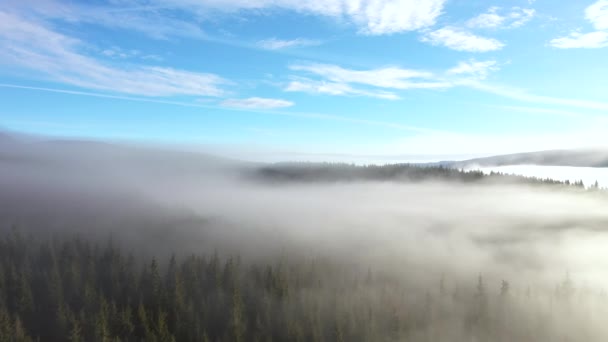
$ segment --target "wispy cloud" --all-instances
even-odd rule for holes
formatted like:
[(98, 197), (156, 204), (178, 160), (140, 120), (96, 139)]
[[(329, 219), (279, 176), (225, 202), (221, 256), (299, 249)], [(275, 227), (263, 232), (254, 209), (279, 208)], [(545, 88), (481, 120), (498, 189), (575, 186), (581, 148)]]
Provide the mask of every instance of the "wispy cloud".
[(305, 76), (292, 76), (291, 80), (283, 90), (287, 91), (342, 96), (363, 96), (389, 100), (395, 100), (400, 99), (399, 92), (415, 89), (429, 89), (442, 90), (458, 86), (468, 86), (469, 82), (484, 80), (491, 73), (500, 70), (498, 63), (494, 60), (480, 61), (472, 59), (467, 61), (462, 61), (454, 67), (444, 71), (436, 73), (424, 70), (405, 69), (398, 67), (390, 67), (362, 70), (350, 69), (335, 65), (310, 63), (306, 64), (296, 64), (289, 66), (292, 71), (304, 72)]
[(553, 39), (550, 41), (550, 45), (554, 47), (562, 49), (583, 48), (600, 48), (608, 46), (608, 32), (602, 31), (595, 31), (587, 33), (573, 32), (570, 35)]
[(293, 106), (295, 104), (293, 102), (281, 99), (264, 98), (256, 97), (249, 97), (251, 98), (239, 99), (228, 99), (221, 102), (221, 105), (225, 107), (238, 108), (261, 109), (265, 109), (284, 108)]
[[(291, 70), (305, 73), (308, 77), (295, 76), (285, 89), (287, 91), (296, 91), (320, 94), (355, 96), (363, 96), (391, 100), (399, 99), (398, 95), (393, 91), (411, 89), (435, 89), (446, 88), (451, 85), (438, 79), (431, 72), (393, 67), (389, 67), (365, 70), (357, 70), (344, 68), (340, 66), (328, 64), (308, 63), (310, 64), (295, 64), (290, 66)], [(317, 79), (310, 79), (311, 75)]]
[(343, 96), (362, 96), (388, 100), (396, 100), (400, 98), (398, 95), (393, 92), (380, 90), (364, 90), (355, 88), (348, 84), (315, 80), (304, 78), (300, 78), (291, 81), (283, 90), (290, 92), (303, 92), (311, 94), (319, 94)]
[(279, 50), (284, 49), (319, 45), (323, 42), (316, 40), (312, 40), (308, 39), (300, 38), (289, 40), (283, 40), (275, 38), (269, 38), (271, 39), (261, 40), (256, 44), (263, 49), (270, 50)]
[(461, 61), (457, 66), (452, 68), (447, 71), (447, 74), (456, 75), (468, 75), (478, 79), (486, 79), (489, 73), (499, 70), (498, 64), (495, 60), (481, 61), (477, 61), (473, 59), (468, 61)]
[(113, 58), (125, 59), (134, 57), (139, 55), (141, 53), (137, 50), (125, 50), (121, 49), (118, 47), (110, 47), (112, 48), (105, 49), (101, 52), (103, 55), (108, 57)]
[(124, 49), (117, 46), (114, 46), (101, 50), (102, 55), (112, 59), (137, 59), (155, 61), (159, 62), (164, 59), (160, 56), (152, 54), (145, 54), (140, 51), (136, 49)]
[(552, 105), (565, 106), (570, 107), (604, 111), (608, 110), (608, 102), (602, 102), (576, 99), (539, 95), (530, 93), (522, 89), (515, 88), (499, 85), (493, 85), (474, 80), (459, 80), (459, 85), (494, 94), (500, 96), (524, 102)]
[(83, 43), (76, 39), (51, 30), (43, 23), (6, 12), (0, 12), (0, 60), (14, 66), (39, 72), (51, 80), (86, 88), (146, 96), (167, 96), (184, 95), (207, 96), (221, 96), (226, 93), (222, 88), (228, 81), (214, 74), (193, 72), (162, 67), (129, 65), (130, 66), (118, 66), (105, 63), (81, 52)]
[[(358, 125), (386, 128), (403, 131), (426, 133), (442, 131), (404, 124), (386, 121), (360, 119), (336, 115), (311, 112), (269, 110), (264, 108), (230, 107), (220, 107), (230, 111), (248, 112), (267, 115), (299, 118), (313, 120), (321, 120), (341, 122)], [(221, 108), (217, 105), (205, 104), (198, 102), (187, 102), (166, 100), (154, 98), (149, 98), (115, 95), (85, 91), (79, 91), (63, 89), (40, 87), (10, 84), (0, 84), (0, 88), (8, 88), (57, 93), (78, 96), (82, 96), (103, 98), (115, 100), (154, 103), (172, 106), (209, 109)]]
[(412, 79), (428, 78), (432, 77), (432, 73), (425, 71), (406, 69), (395, 67), (390, 67), (367, 70), (359, 70), (347, 69), (336, 65), (322, 64), (295, 64), (290, 66), (291, 70), (308, 72), (338, 83), (354, 83), (386, 88), (407, 89), (412, 87)]
[(533, 18), (536, 13), (534, 9), (517, 7), (513, 7), (509, 9), (504, 9), (500, 7), (494, 6), (489, 8), (487, 12), (481, 14), (467, 21), (467, 26), (471, 28), (515, 28), (523, 26)]
[(584, 33), (579, 30), (571, 32), (569, 35), (553, 39), (548, 43), (554, 47), (563, 49), (582, 48), (602, 48), (608, 46), (608, 0), (600, 0), (585, 8), (585, 17), (596, 30), (594, 31)]
[[(474, 59), (464, 61), (460, 61), (457, 65), (442, 72), (433, 73), (425, 70), (414, 70), (392, 67), (364, 70), (354, 70), (334, 65), (318, 64), (297, 64), (290, 67), (293, 71), (301, 71), (318, 77), (313, 79), (309, 77), (293, 76), (290, 81), (284, 89), (286, 91), (339, 96), (363, 96), (389, 100), (400, 100), (400, 92), (412, 89), (434, 89), (441, 90), (457, 87), (464, 87), (518, 101), (528, 103), (584, 109), (604, 111), (608, 110), (608, 103), (595, 101), (538, 95), (519, 88), (485, 82), (490, 74), (500, 70), (500, 64), (494, 60), (479, 61)], [(533, 110), (539, 113), (569, 116), (577, 111), (562, 109), (545, 109), (541, 108)]]
[(201, 14), (211, 11), (233, 12), (251, 10), (266, 10), (281, 9), (331, 18), (341, 21), (346, 20), (357, 26), (360, 33), (371, 35), (380, 35), (421, 29), (433, 25), (442, 12), (445, 0), (430, 0), (422, 1), (400, 0), (379, 0), (371, 1), (349, 0), (233, 0), (203, 0), (199, 1), (183, 0), (149, 0), (151, 4), (184, 9), (193, 9)]
[(119, 29), (137, 32), (156, 39), (166, 39), (173, 37), (205, 38), (206, 34), (197, 22), (188, 21), (177, 16), (167, 16), (162, 9), (167, 7), (157, 4), (153, 5), (137, 0), (101, 2), (69, 2), (57, 0), (8, 0), (13, 8), (24, 13), (34, 14), (40, 18), (45, 19), (57, 20), (72, 24), (87, 24), (105, 27), (113, 29)]
[[(217, 13), (227, 15), (248, 11), (257, 14), (278, 9), (311, 15), (327, 17), (339, 22), (347, 21), (354, 25), (361, 34), (372, 35), (380, 35), (417, 30), (434, 25), (437, 19), (441, 14), (446, 0), (428, 0), (422, 1), (400, 0), (377, 0), (371, 1), (349, 0), (204, 0), (197, 1), (187, 0), (145, 0), (111, 1), (103, 6), (95, 5), (77, 5), (51, 0), (24, 0), (22, 6), (31, 7), (43, 15), (74, 22), (85, 22), (91, 24), (127, 29), (144, 33), (156, 38), (166, 38), (170, 36), (179, 36), (204, 37), (205, 33), (197, 23), (204, 21)], [(162, 11), (179, 11), (197, 16), (197, 20), (191, 22), (178, 19), (183, 16), (161, 16)]]
[(506, 45), (496, 39), (479, 36), (462, 29), (454, 27), (445, 27), (434, 31), (427, 32), (421, 39), (423, 42), (427, 42), (434, 45), (443, 46), (457, 51), (476, 52), (486, 52), (500, 50)]

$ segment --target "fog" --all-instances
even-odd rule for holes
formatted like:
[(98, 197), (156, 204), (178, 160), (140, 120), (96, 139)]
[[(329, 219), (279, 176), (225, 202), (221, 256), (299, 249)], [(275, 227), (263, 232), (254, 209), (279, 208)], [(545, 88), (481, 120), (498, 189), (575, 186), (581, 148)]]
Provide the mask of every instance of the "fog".
[[(72, 141), (35, 141), (4, 144), (0, 173), (2, 218), (5, 224), (14, 223), (39, 229), (69, 229), (96, 236), (118, 232), (148, 239), (147, 224), (163, 231), (162, 249), (183, 249), (182, 242), (196, 250), (197, 235), (205, 239), (205, 248), (221, 241), (241, 253), (257, 254), (297, 246), (293, 253), (327, 254), (346, 260), (400, 265), (404, 262), (424, 267), (425, 271), (468, 273), (494, 273), (502, 277), (528, 275), (539, 280), (554, 280), (569, 272), (581, 280), (603, 286), (608, 285), (608, 279), (601, 270), (608, 264), (608, 252), (602, 252), (608, 237), (605, 233), (608, 217), (604, 197), (570, 190), (526, 187), (522, 185), (460, 184), (456, 182), (410, 183), (388, 182), (285, 183), (277, 184), (258, 183), (246, 174), (257, 166), (204, 155), (149, 147)], [(176, 246), (166, 246), (172, 235), (190, 237), (184, 241), (175, 238)]]
[(608, 286), (608, 246), (606, 199), (602, 194), (559, 188), (496, 184), (462, 184), (455, 182), (435, 182), (413, 183), (385, 182), (286, 183), (274, 184), (256, 182), (247, 174), (258, 165), (156, 147), (69, 141), (58, 142), (41, 139), (12, 140), (3, 143), (0, 152), (0, 218), (4, 227), (15, 224), (35, 234), (75, 231), (84, 236), (99, 238), (111, 236), (138, 253), (237, 253), (246, 260), (258, 260), (280, 256), (291, 258), (322, 257), (363, 270), (372, 268), (422, 288), (444, 276), (452, 286), (460, 284), (472, 286), (482, 274), (492, 292), (498, 292), (500, 281), (506, 279), (517, 292), (527, 288), (552, 289), (568, 273), (577, 285), (600, 290)]

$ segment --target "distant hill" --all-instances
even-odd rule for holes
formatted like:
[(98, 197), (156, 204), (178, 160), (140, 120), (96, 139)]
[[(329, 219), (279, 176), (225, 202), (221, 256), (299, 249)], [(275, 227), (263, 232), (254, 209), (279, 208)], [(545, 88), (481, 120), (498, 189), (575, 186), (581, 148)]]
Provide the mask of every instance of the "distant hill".
[(589, 149), (587, 150), (553, 150), (536, 152), (502, 155), (483, 158), (479, 158), (462, 161), (448, 161), (435, 163), (444, 166), (457, 168), (478, 167), (494, 167), (499, 166), (522, 165), (557, 166), (586, 167), (592, 167), (601, 168), (608, 167), (608, 149)]
[[(10, 168), (15, 172), (38, 170), (42, 173), (90, 173), (105, 177), (115, 173), (148, 176), (187, 177), (195, 178), (210, 172), (230, 172), (238, 169), (251, 167), (255, 163), (250, 163), (218, 157), (200, 152), (186, 151), (159, 146), (107, 142), (91, 140), (65, 140), (36, 137), (7, 133), (0, 131), (0, 166), (6, 169)], [(16, 171), (15, 167), (30, 167)]]

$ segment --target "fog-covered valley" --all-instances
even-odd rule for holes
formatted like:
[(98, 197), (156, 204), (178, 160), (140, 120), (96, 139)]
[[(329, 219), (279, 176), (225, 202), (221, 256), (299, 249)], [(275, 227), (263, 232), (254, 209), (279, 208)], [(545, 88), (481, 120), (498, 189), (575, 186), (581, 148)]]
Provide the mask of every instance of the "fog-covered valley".
[[(218, 255), (224, 260), (237, 256), (243, 265), (302, 265), (314, 259), (332, 273), (314, 275), (327, 279), (328, 288), (305, 289), (310, 302), (328, 296), (327, 290), (341, 288), (336, 300), (377, 310), (380, 318), (387, 314), (369, 297), (384, 293), (400, 304), (395, 307), (404, 326), (393, 334), (373, 333), (389, 340), (424, 340), (439, 335), (435, 340), (468, 341), (472, 336), (498, 342), (517, 332), (520, 341), (533, 341), (540, 336), (562, 339), (583, 330), (589, 340), (602, 341), (608, 334), (603, 325), (588, 317), (606, 313), (594, 305), (608, 285), (607, 260), (608, 197), (602, 191), (555, 184), (531, 184), (522, 178), (488, 178), (480, 174), (432, 168), (367, 169), (364, 174), (384, 172), (382, 177), (361, 177), (357, 168), (348, 167), (351, 176), (337, 179), (320, 177), (317, 168), (304, 165), (266, 165), (233, 161), (201, 154), (151, 146), (129, 146), (113, 143), (13, 139), (0, 150), (0, 218), (3, 230), (10, 236), (11, 227), (39, 241), (76, 234), (80, 239), (105, 244), (108, 239), (142, 260), (153, 257), (166, 261), (173, 253), (182, 261), (190, 255)], [(512, 299), (510, 328), (506, 330), (500, 308), (507, 295)], [(363, 293), (359, 293), (357, 281), (372, 273), (377, 281)], [(488, 312), (476, 312), (481, 290), (487, 298)], [(305, 182), (295, 177), (292, 168), (307, 170)], [(521, 317), (535, 320), (539, 326), (527, 326)], [(339, 165), (324, 165), (331, 170), (342, 170)], [(305, 291), (292, 284), (297, 295)], [(558, 303), (567, 297), (567, 306)]]

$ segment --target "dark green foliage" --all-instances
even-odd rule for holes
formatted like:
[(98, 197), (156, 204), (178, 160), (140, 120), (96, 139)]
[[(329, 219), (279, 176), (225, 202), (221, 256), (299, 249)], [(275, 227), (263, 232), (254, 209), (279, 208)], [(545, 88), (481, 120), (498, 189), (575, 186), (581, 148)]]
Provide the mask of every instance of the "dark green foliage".
[[(499, 335), (504, 340), (532, 341), (559, 340), (559, 314), (542, 316), (542, 310), (517, 310), (532, 303), (551, 303), (551, 310), (556, 311), (560, 302), (569, 310), (575, 298), (579, 306), (586, 292), (578, 292), (569, 276), (546, 298), (531, 298), (529, 291), (517, 293), (507, 281), (497, 282), (492, 286), (481, 276), (451, 298), (448, 294), (456, 291), (443, 276), (437, 279), (433, 291), (409, 287), (399, 279), (368, 268), (350, 269), (322, 260), (245, 264), (237, 257), (220, 259), (217, 255), (135, 261), (133, 257), (126, 256), (110, 242), (103, 247), (75, 238), (41, 241), (31, 238), (25, 239), (16, 231), (0, 239), (0, 342), (52, 341), (144, 341), (148, 342), (199, 341), (243, 342), (248, 341), (354, 341), (455, 341), (488, 340)], [(531, 312), (539, 326), (529, 330), (527, 315)], [(577, 331), (586, 331), (584, 325), (577, 325)]]
[[(368, 181), (418, 182), (433, 181), (441, 181), (450, 182), (514, 184), (562, 186), (583, 189), (585, 185), (582, 180), (571, 183), (570, 181), (560, 181), (548, 178), (527, 177), (491, 171), (488, 175), (478, 170), (465, 170), (443, 166), (412, 164), (365, 165), (361, 166), (351, 164), (329, 163), (280, 163), (256, 169), (253, 175), (255, 179), (273, 183), (292, 182), (335, 182)], [(598, 181), (588, 189), (596, 190), (600, 189)]]

